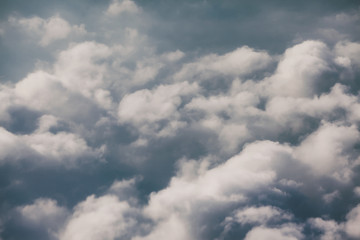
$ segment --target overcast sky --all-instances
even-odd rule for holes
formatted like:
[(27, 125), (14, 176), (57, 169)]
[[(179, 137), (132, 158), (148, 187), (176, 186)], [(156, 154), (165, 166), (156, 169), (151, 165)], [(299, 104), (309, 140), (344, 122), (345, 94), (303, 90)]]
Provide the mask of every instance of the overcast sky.
[(273, 240), (316, 239), (325, 240), (360, 239), (360, 3), (355, 0), (286, 1), (246, 0), (203, 1), (125, 0), (98, 1), (92, 0), (66, 1), (54, 0), (1, 0), (0, 8), (0, 240), (34, 239), (41, 240), (205, 240), (262, 239)]

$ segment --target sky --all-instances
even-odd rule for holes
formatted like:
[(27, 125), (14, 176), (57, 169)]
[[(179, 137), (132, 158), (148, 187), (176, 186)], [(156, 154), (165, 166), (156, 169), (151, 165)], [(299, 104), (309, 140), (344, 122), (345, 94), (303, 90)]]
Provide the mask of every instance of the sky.
[(41, 240), (231, 240), (235, 239), (300, 240), (349, 240), (360, 239), (360, 3), (354, 0), (287, 1), (243, 0), (148, 1), (142, 0), (64, 0), (1, 0), (0, 5), (0, 162), (0, 240), (34, 239)]

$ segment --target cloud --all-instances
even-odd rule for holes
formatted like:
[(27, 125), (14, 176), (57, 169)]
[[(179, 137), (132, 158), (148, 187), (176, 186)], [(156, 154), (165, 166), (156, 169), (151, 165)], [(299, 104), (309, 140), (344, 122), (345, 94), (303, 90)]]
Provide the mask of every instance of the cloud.
[(2, 163), (10, 163), (14, 161), (24, 160), (33, 161), (39, 165), (64, 165), (65, 167), (72, 168), (77, 166), (79, 161), (83, 161), (87, 158), (93, 159), (101, 156), (101, 149), (91, 149), (83, 139), (75, 134), (61, 131), (56, 133), (49, 132), (50, 128), (56, 126), (57, 122), (56, 118), (50, 115), (44, 115), (39, 120), (39, 126), (32, 134), (16, 135), (1, 127), (0, 128), (0, 140), (1, 144), (0, 153)]
[(48, 110), (50, 111), (56, 108), (60, 108), (65, 105), (67, 105), (68, 94), (65, 88), (58, 82), (54, 76), (50, 74), (43, 71), (38, 71), (28, 75), (27, 77), (17, 83), (14, 88), (15, 94), (18, 98), (26, 103), (26, 105), (38, 110)]
[(133, 1), (129, 0), (113, 0), (109, 6), (106, 13), (114, 16), (119, 15), (123, 13), (138, 13), (140, 10), (138, 6)]
[(246, 223), (255, 224), (253, 223), (263, 224), (267, 223), (269, 220), (274, 219), (291, 219), (291, 215), (285, 213), (280, 209), (274, 208), (276, 207), (266, 206), (263, 206), (259, 207), (251, 207), (237, 210), (234, 214), (234, 217), (229, 218), (225, 221), (230, 221), (230, 220), (238, 222), (242, 224), (248, 224)]
[(352, 209), (346, 216), (345, 229), (346, 233), (351, 237), (356, 238), (360, 237), (360, 231), (358, 227), (360, 222), (360, 205), (358, 205)]
[(320, 218), (312, 218), (308, 220), (312, 227), (319, 229), (322, 231), (322, 234), (320, 238), (318, 239), (323, 240), (338, 240), (343, 239), (343, 236), (341, 234), (341, 225), (340, 225), (336, 222), (332, 220), (324, 220)]
[(137, 212), (126, 202), (119, 201), (115, 195), (106, 195), (98, 198), (92, 195), (86, 198), (87, 199), (76, 206), (72, 215), (65, 226), (64, 230), (60, 234), (59, 239), (63, 240), (72, 239), (92, 239), (94, 240), (128, 238), (132, 233), (131, 229), (135, 229), (137, 222), (131, 217)]
[[(338, 10), (341, 4), (295, 3), (297, 12), (288, 4), (256, 4), (245, 2), (246, 7), (232, 1), (226, 3), (198, 2), (154, 2), (122, 0), (87, 4), (82, 0), (76, 3), (58, 2), (50, 9), (35, 5), (25, 11), (4, 15), (6, 20), (0, 24), (4, 64), (19, 74), (0, 76), (0, 191), (5, 200), (0, 200), (0, 207), (4, 213), (0, 220), (2, 238), (65, 239), (174, 239), (349, 239), (358, 237), (359, 207), (353, 203), (359, 196), (359, 130), (360, 116), (358, 70), (359, 40), (355, 33), (358, 20), (351, 4)], [(17, 4), (9, 2), (1, 12)]]
[(345, 221), (339, 223), (333, 220), (325, 220), (321, 218), (310, 218), (308, 221), (312, 227), (322, 231), (320, 238), (321, 240), (336, 239), (347, 239), (346, 235), (351, 239), (355, 239), (359, 237), (360, 233), (358, 229), (360, 218), (359, 219), (360, 214), (359, 209), (360, 211), (359, 205), (354, 207), (347, 213)]
[[(138, 127), (143, 134), (152, 134), (158, 131), (158, 135), (163, 136), (170, 135), (180, 127), (181, 128), (184, 124), (179, 119), (178, 108), (182, 102), (181, 97), (194, 94), (198, 91), (198, 84), (190, 84), (186, 82), (169, 85), (159, 85), (156, 89), (150, 90), (147, 89), (139, 90), (135, 92), (124, 96), (119, 104), (118, 113), (118, 118), (121, 123), (131, 123)], [(161, 121), (165, 121), (165, 126), (161, 126)]]
[(191, 63), (185, 64), (180, 71), (175, 74), (173, 78), (180, 80), (202, 80), (216, 76), (221, 75), (240, 76), (255, 72), (255, 71), (263, 69), (269, 65), (272, 60), (270, 56), (266, 52), (262, 51), (257, 51), (249, 47), (245, 46), (223, 55), (212, 54), (202, 57), (196, 61)]
[[(240, 154), (213, 168), (207, 169), (205, 161), (198, 170), (193, 170), (191, 166), (195, 167), (197, 166), (187, 164), (181, 165), (186, 168), (181, 171), (181, 175), (172, 178), (168, 187), (156, 193), (151, 193), (149, 203), (144, 212), (147, 216), (159, 222), (155, 232), (174, 221), (181, 221), (180, 226), (187, 226), (188, 222), (195, 218), (199, 219), (201, 222), (193, 222), (191, 228), (189, 225), (187, 231), (190, 236), (188, 239), (196, 238), (201, 231), (193, 224), (200, 225), (207, 220), (200, 218), (207, 215), (210, 209), (221, 209), (225, 206), (230, 206), (234, 204), (245, 203), (247, 200), (247, 195), (253, 191), (257, 191), (267, 187), (275, 181), (276, 177), (276, 173), (271, 167), (273, 161), (286, 161), (290, 150), (285, 146), (270, 142), (259, 142), (248, 145)], [(261, 216), (261, 207), (258, 212)]]
[(40, 38), (39, 44), (44, 47), (58, 40), (64, 39), (68, 37), (71, 33), (78, 34), (82, 35), (86, 33), (84, 25), (77, 25), (71, 26), (67, 21), (60, 17), (61, 16), (56, 15), (47, 19), (44, 19), (36, 16), (31, 18), (20, 18), (10, 17), (9, 20), (10, 24), (18, 25), (26, 30), (29, 34), (34, 35)]
[(335, 49), (335, 53), (339, 56), (337, 59), (340, 64), (341, 65), (345, 67), (350, 67), (354, 68), (355, 71), (358, 66), (360, 66), (360, 59), (359, 55), (360, 51), (360, 43), (356, 42), (343, 41), (336, 43)]
[(33, 204), (18, 207), (18, 210), (22, 217), (30, 224), (36, 225), (39, 227), (45, 227), (49, 230), (55, 231), (62, 225), (66, 218), (68, 214), (68, 210), (66, 208), (59, 206), (55, 200), (46, 198), (40, 198), (35, 200)]
[(0, 107), (0, 121), (8, 121), (10, 118), (10, 116), (7, 110), (12, 104), (13, 102), (13, 94), (12, 89), (6, 86), (2, 85), (0, 85), (0, 99), (2, 103)]
[(54, 74), (65, 87), (75, 92), (79, 92), (86, 97), (95, 98), (101, 106), (108, 107), (111, 105), (110, 91), (100, 88), (104, 86), (104, 75), (107, 73), (106, 64), (101, 64), (101, 62), (106, 60), (111, 54), (111, 49), (105, 45), (94, 42), (83, 42), (69, 47), (70, 48), (60, 53), (54, 67)]
[(25, 145), (20, 143), (20, 141), (17, 136), (9, 132), (5, 129), (1, 127), (0, 130), (0, 140), (1, 144), (0, 151), (2, 162), (2, 163), (8, 160), (9, 159), (13, 159), (17, 160), (21, 157), (21, 153), (28, 156), (31, 155), (32, 151), (26, 146)]
[(277, 239), (278, 240), (290, 240), (303, 239), (304, 236), (301, 232), (301, 227), (297, 226), (290, 225), (286, 225), (280, 228), (275, 228), (257, 227), (253, 229), (246, 235), (245, 240), (266, 239), (273, 240)]
[(336, 115), (339, 110), (344, 111), (347, 121), (354, 123), (358, 123), (358, 111), (359, 105), (357, 96), (347, 93), (347, 87), (338, 83), (331, 88), (330, 93), (324, 93), (319, 96), (315, 96), (312, 98), (306, 98), (284, 97), (278, 96), (274, 97), (267, 102), (266, 109), (267, 113), (277, 120), (276, 121), (285, 125), (289, 125), (301, 116), (308, 116), (319, 119), (329, 120), (340, 117)]
[(159, 223), (159, 224), (149, 235), (142, 237), (137, 237), (139, 236), (132, 238), (135, 240), (153, 240), (165, 238), (171, 235), (173, 236), (174, 240), (194, 239), (190, 232), (189, 231), (189, 227), (187, 223), (182, 219), (175, 215), (171, 216), (169, 216), (169, 220), (164, 222)]
[(122, 201), (126, 201), (132, 204), (138, 204), (138, 200), (139, 194), (138, 190), (136, 188), (136, 184), (142, 179), (139, 177), (135, 177), (128, 180), (121, 180), (123, 181), (115, 180), (112, 184), (107, 191), (110, 194), (116, 195), (119, 200)]
[(360, 197), (360, 187), (355, 187), (354, 190), (355, 195), (359, 197)]
[[(316, 174), (323, 174), (332, 175), (340, 180), (349, 180), (349, 174), (351, 174), (351, 159), (346, 155), (359, 140), (359, 134), (355, 126), (338, 126), (334, 124), (328, 124), (324, 123), (320, 128), (305, 139), (295, 151), (296, 157), (313, 168)], [(328, 149), (325, 152), (324, 149)]]
[(264, 82), (266, 89), (269, 93), (278, 96), (310, 97), (317, 95), (319, 86), (323, 80), (320, 75), (331, 70), (331, 62), (329, 61), (331, 58), (330, 52), (326, 45), (319, 41), (305, 41), (286, 50), (278, 65), (274, 75)]
[(163, 54), (163, 57), (168, 61), (177, 61), (181, 59), (185, 56), (185, 53), (181, 51), (178, 49), (175, 51)]
[(200, 96), (192, 99), (185, 107), (185, 108), (190, 114), (194, 112), (205, 113), (204, 117), (200, 119), (196, 119), (196, 123), (211, 131), (217, 132), (219, 141), (224, 151), (229, 152), (233, 152), (237, 150), (238, 146), (252, 138), (252, 133), (247, 124), (250, 116), (256, 115), (257, 116), (261, 115), (261, 111), (256, 108), (260, 101), (260, 99), (253, 93), (249, 91), (241, 91), (241, 92), (231, 89), (231, 92), (226, 94), (215, 96), (211, 96), (207, 98)]

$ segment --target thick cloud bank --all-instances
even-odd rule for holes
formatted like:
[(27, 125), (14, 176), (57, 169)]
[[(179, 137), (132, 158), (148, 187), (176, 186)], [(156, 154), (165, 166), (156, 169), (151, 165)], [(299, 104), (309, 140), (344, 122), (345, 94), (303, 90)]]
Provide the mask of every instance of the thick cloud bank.
[[(22, 9), (22, 4), (8, 5), (8, 11), (0, 23), (0, 48), (13, 64), (1, 62), (7, 70), (0, 77), (0, 239), (114, 240), (119, 239), (146, 240), (171, 239), (177, 240), (214, 239), (220, 240), (241, 239), (251, 240), (266, 239), (286, 240), (303, 239), (360, 239), (360, 59), (359, 10), (345, 5), (339, 11), (328, 7), (321, 10), (314, 3), (312, 11), (300, 4), (294, 5), (302, 14), (295, 13), (291, 6), (265, 3), (261, 7), (245, 1), (244, 5), (255, 12), (251, 15), (244, 14), (239, 3), (189, 2), (178, 3), (172, 16), (168, 12), (175, 4), (159, 2), (158, 8), (141, 1), (113, 0), (104, 4), (79, 1), (78, 9), (72, 9), (69, 2), (54, 4), (57, 8)], [(314, 21), (306, 28), (297, 22), (300, 17)], [(226, 39), (232, 36), (239, 41), (236, 45)], [(243, 33), (232, 32), (236, 25)], [(87, 6), (89, 14), (79, 10)], [(281, 19), (283, 29), (276, 28)], [(273, 33), (267, 27), (270, 21)], [(331, 2), (329, 6), (340, 7)], [(271, 45), (278, 40), (280, 45)], [(10, 10), (16, 5), (17, 11)]]

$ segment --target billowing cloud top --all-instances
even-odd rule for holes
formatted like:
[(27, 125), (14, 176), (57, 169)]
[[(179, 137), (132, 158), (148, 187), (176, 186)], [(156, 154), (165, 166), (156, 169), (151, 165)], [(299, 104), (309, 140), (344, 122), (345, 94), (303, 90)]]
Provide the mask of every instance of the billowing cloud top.
[(309, 1), (294, 3), (259, 1), (180, 1), (176, 2), (119, 0), (95, 2), (87, 0), (73, 2), (52, 0), (37, 2), (5, 1), (1, 9), (0, 28), (1, 71), (0, 94), (0, 239), (114, 240), (119, 239), (144, 240), (172, 239), (176, 240), (215, 239), (219, 240), (240, 239), (252, 240), (265, 239), (360, 239), (360, 83), (360, 7), (357, 2)]

